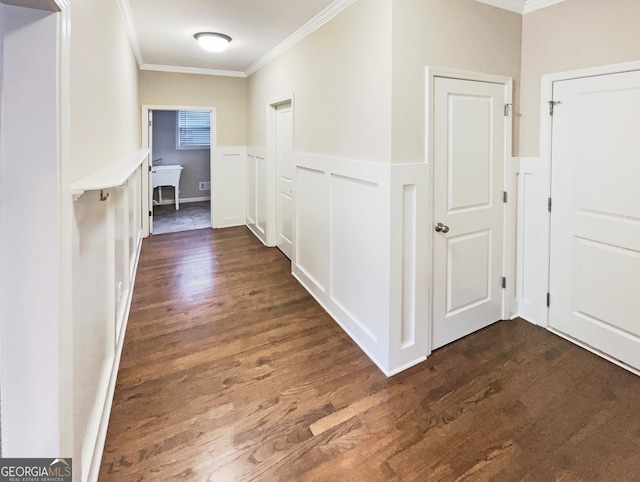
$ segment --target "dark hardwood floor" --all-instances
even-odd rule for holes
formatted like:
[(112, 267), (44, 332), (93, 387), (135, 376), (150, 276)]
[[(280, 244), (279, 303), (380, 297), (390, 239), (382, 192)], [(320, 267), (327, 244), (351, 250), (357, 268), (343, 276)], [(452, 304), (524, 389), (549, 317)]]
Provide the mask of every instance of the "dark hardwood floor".
[(213, 231), (209, 229), (152, 237), (144, 241), (100, 476), (101, 481), (394, 481), (486, 480), (507, 481), (547, 481), (564, 480), (640, 481), (640, 378), (523, 320), (501, 322), (434, 352), (425, 362), (391, 378), (386, 378), (290, 274), (290, 264), (278, 250), (266, 248), (244, 227)]

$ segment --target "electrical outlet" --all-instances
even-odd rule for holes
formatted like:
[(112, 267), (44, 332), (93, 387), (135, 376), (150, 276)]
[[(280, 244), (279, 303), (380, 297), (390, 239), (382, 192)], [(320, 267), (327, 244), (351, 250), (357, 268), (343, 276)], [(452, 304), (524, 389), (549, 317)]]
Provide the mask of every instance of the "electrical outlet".
[(211, 188), (211, 184), (208, 180), (207, 182), (199, 182), (199, 190), (201, 191), (210, 190)]

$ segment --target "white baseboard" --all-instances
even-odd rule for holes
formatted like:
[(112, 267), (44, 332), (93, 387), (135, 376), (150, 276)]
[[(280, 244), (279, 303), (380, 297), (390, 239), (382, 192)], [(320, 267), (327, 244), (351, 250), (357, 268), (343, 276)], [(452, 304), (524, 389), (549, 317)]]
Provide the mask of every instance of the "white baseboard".
[(96, 482), (98, 479), (103, 453), (105, 445), (107, 432), (112, 406), (117, 378), (129, 316), (139, 260), (142, 244), (142, 237), (140, 237), (137, 247), (130, 287), (126, 302), (126, 307), (123, 314), (123, 320), (119, 338), (116, 345), (115, 356), (111, 372), (102, 414), (98, 431), (98, 435), (94, 449), (87, 480), (89, 482)]
[[(204, 197), (181, 198), (179, 200), (180, 204), (187, 203), (207, 201), (211, 200), (211, 196), (202, 196)], [(175, 199), (163, 199), (162, 204), (154, 200), (152, 205), (175, 205)]]

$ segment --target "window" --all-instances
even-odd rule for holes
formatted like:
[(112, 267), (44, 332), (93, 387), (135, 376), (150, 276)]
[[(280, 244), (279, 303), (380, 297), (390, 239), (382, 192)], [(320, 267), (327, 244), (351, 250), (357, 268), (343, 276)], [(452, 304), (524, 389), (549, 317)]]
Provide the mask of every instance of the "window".
[(179, 110), (177, 117), (178, 128), (177, 129), (177, 149), (206, 149), (210, 148), (211, 142), (211, 130), (210, 123), (211, 111), (189, 110)]

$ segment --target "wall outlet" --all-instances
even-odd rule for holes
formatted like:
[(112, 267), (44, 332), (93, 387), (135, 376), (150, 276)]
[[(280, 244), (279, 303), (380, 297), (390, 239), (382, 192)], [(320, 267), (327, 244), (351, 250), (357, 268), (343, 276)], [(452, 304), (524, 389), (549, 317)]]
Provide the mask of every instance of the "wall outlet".
[(207, 181), (208, 182), (199, 182), (199, 190), (201, 191), (210, 190), (211, 188), (211, 183)]

